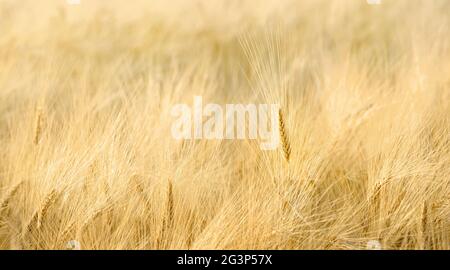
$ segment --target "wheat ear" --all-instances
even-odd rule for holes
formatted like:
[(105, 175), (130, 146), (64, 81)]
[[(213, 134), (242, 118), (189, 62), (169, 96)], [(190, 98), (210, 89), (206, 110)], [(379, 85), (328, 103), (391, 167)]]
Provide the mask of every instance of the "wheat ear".
[(58, 193), (54, 188), (48, 195), (44, 201), (41, 208), (39, 212), (37, 225), (38, 229), (40, 227), (43, 219), (46, 215), (48, 211), (48, 210), (55, 200), (56, 200)]
[(169, 180), (168, 191), (167, 208), (168, 220), (170, 224), (172, 223), (174, 214), (174, 205), (173, 190), (173, 186), (172, 181)]
[(427, 238), (428, 217), (428, 213), (427, 202), (425, 201), (422, 206), (421, 221), (421, 226), (420, 239), (422, 240), (421, 247), (422, 245), (422, 249), (425, 248), (426, 248)]
[(6, 207), (9, 203), (9, 202), (14, 195), (16, 194), (20, 187), (23, 183), (23, 181), (21, 181), (19, 182), (11, 188), (0, 204), (0, 211)]
[(145, 190), (141, 183), (142, 182), (139, 178), (138, 176), (134, 175), (131, 179), (131, 181), (135, 183), (135, 188), (140, 197), (143, 201), (147, 209), (150, 209), (150, 202), (145, 192)]
[(278, 114), (279, 118), (279, 129), (280, 137), (282, 145), (283, 155), (287, 162), (289, 162), (291, 152), (291, 148), (289, 140), (287, 134), (285, 126), (285, 122), (282, 111), (280, 109)]
[(169, 178), (168, 183), (167, 195), (166, 208), (166, 212), (163, 221), (161, 232), (158, 239), (157, 238), (157, 243), (158, 247), (159, 247), (166, 234), (167, 231), (169, 230), (173, 223), (174, 211), (173, 187), (173, 186), (172, 182)]
[(70, 233), (75, 226), (76, 223), (73, 221), (67, 226), (66, 227), (61, 234), (61, 239), (63, 242), (66, 241)]
[(23, 250), (24, 248), (24, 247), (17, 234), (15, 232), (14, 234), (10, 236), (10, 250)]
[[(80, 227), (79, 234), (81, 234), (89, 223), (94, 220), (104, 211), (106, 207), (100, 207), (93, 212), (88, 217), (83, 223)], [(72, 228), (68, 228), (69, 230)]]
[(34, 139), (33, 141), (36, 146), (39, 142), (41, 137), (42, 130), (43, 112), (41, 107), (37, 107), (36, 110), (36, 115), (35, 128)]
[(369, 200), (370, 204), (373, 205), (379, 202), (380, 195), (383, 184), (377, 183), (374, 188)]
[(48, 210), (51, 205), (55, 200), (57, 196), (58, 193), (54, 188), (47, 196), (43, 202), (41, 206), (33, 215), (26, 227), (26, 229), (25, 233), (30, 232), (31, 232), (33, 228), (35, 223), (37, 224), (37, 228), (39, 229), (41, 225), (43, 219), (47, 213)]

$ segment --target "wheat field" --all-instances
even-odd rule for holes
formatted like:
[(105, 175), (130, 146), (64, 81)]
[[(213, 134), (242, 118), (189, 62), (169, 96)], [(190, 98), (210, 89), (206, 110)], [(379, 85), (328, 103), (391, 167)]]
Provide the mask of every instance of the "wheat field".
[[(76, 5), (63, 0), (0, 0), (0, 249), (68, 249), (68, 243), (78, 242), (81, 249), (364, 249), (373, 247), (384, 249), (450, 249), (450, 0), (382, 0), (379, 5), (370, 5), (364, 0), (243, 0), (176, 0), (168, 1), (82, 0)], [(171, 106), (180, 103), (191, 104), (194, 96), (202, 96), (205, 101), (219, 104), (238, 103), (276, 103), (280, 105), (282, 145), (274, 151), (261, 151), (258, 140), (175, 140), (171, 135)]]

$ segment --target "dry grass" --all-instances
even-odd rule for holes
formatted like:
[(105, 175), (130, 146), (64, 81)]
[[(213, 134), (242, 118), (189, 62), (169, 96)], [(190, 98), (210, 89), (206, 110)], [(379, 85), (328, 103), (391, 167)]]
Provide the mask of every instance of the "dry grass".
[[(0, 249), (63, 249), (69, 240), (79, 241), (83, 249), (361, 249), (381, 243), (383, 249), (450, 249), (450, 71), (450, 0), (394, 0), (373, 6), (358, 0), (171, 1), (170, 6), (163, 1), (81, 1), (81, 5), (70, 6), (63, 1), (0, 0), (0, 146)], [(206, 103), (279, 103), (281, 148), (276, 151), (261, 151), (258, 140), (215, 140), (177, 141), (170, 134), (172, 105), (179, 103), (191, 104), (194, 95), (201, 95)]]

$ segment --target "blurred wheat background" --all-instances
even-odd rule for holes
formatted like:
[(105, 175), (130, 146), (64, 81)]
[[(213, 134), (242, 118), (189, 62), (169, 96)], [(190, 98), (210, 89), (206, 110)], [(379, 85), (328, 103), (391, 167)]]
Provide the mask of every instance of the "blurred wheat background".
[[(365, 249), (368, 243), (380, 243), (382, 249), (450, 249), (450, 0), (383, 0), (380, 5), (370, 5), (364, 0), (240, 1), (226, 0), (119, 1), (81, 0), (79, 5), (69, 5), (65, 0), (0, 0), (0, 249), (65, 249), (69, 241), (77, 240), (83, 249)], [(170, 110), (175, 103), (191, 103), (194, 95), (203, 96), (205, 103), (280, 103), (290, 151), (289, 162), (284, 158), (283, 149), (261, 152), (258, 140), (217, 140), (177, 141), (172, 138)]]

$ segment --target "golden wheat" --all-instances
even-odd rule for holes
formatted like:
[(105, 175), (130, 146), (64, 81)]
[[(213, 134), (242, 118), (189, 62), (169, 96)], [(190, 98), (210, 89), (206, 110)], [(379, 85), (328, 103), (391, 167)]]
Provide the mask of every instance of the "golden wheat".
[(0, 204), (0, 213), (8, 206), (9, 202), (12, 198), (18, 191), (20, 187), (24, 184), (24, 181), (20, 181), (11, 188), (6, 194), (2, 200)]
[[(63, 249), (68, 240), (78, 241), (84, 249), (291, 249), (450, 249), (449, 215), (450, 107), (450, 47), (448, 38), (450, 31), (450, 0), (397, 0), (373, 6), (358, 0), (303, 0), (189, 1), (135, 0), (131, 6), (126, 0), (82, 1), (77, 7), (62, 1), (42, 0), (22, 2), (0, 1), (0, 14), (8, 14), (0, 38), (0, 233), (0, 249)], [(192, 132), (216, 120), (205, 100), (225, 110), (228, 104), (257, 104), (279, 102), (280, 107), (265, 130), (258, 113), (257, 140), (176, 140), (172, 135), (177, 120), (172, 113), (177, 103), (190, 112), (185, 129)], [(279, 150), (263, 150), (255, 145), (265, 141), (273, 130), (279, 138)], [(194, 96), (203, 96), (202, 117), (198, 117)], [(246, 112), (245, 131), (249, 131), (251, 117)], [(213, 128), (221, 132), (220, 125), (214, 122)]]
[(43, 117), (43, 111), (41, 107), (37, 107), (36, 109), (36, 113), (35, 128), (34, 137), (33, 141), (36, 146), (39, 142), (41, 138), (42, 133)]
[[(88, 225), (92, 222), (98, 217), (106, 210), (106, 206), (102, 207), (100, 207), (96, 209), (85, 219), (79, 228), (78, 232), (77, 233), (79, 239), (80, 237), (80, 236), (84, 231)], [(66, 229), (70, 230), (70, 226)]]
[(279, 121), (279, 130), (281, 143), (283, 155), (286, 161), (289, 162), (290, 157), (291, 153), (291, 148), (286, 130), (285, 126), (285, 122), (281, 109), (280, 109), (278, 113)]
[(31, 233), (34, 228), (38, 229), (42, 226), (42, 221), (46, 215), (48, 210), (57, 197), (58, 193), (54, 188), (45, 198), (37, 211), (35, 211), (27, 225), (25, 227), (24, 233), (24, 237), (26, 233)]

